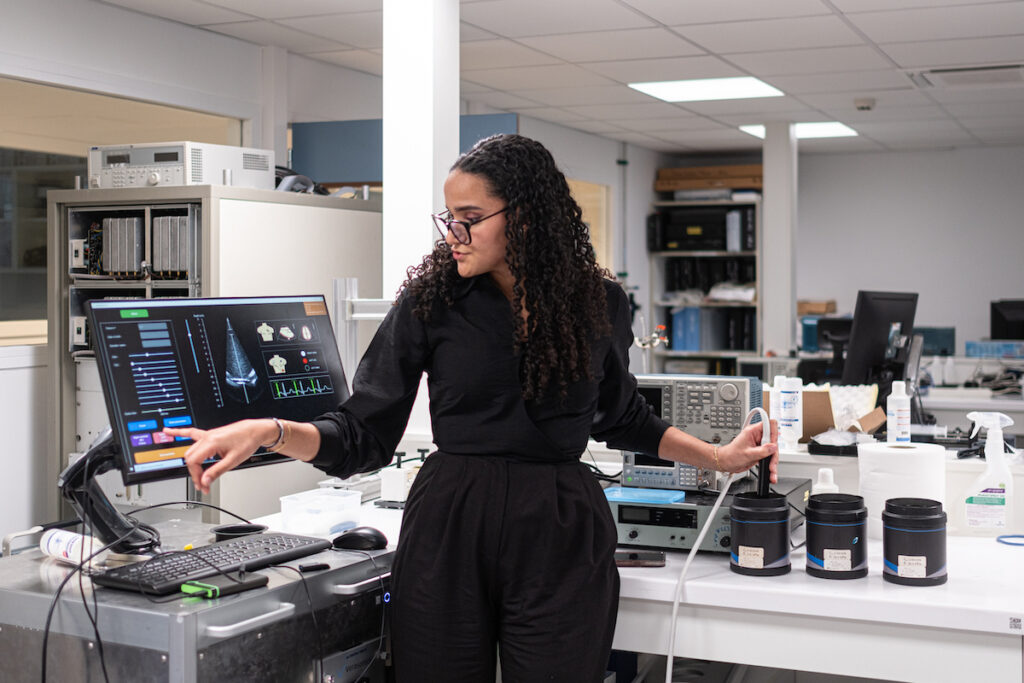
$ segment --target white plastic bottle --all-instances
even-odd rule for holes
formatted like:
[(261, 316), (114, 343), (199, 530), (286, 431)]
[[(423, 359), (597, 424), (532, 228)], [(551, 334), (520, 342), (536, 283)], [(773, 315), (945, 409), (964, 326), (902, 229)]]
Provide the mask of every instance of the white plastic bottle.
[(944, 384), (948, 386), (951, 385), (959, 385), (955, 363), (952, 355), (946, 357), (943, 374)]
[(817, 481), (812, 484), (811, 494), (814, 495), (818, 494), (839, 493), (839, 488), (834, 479), (834, 472), (832, 468), (819, 468), (817, 475)]
[(995, 412), (971, 412), (966, 416), (975, 423), (972, 438), (983, 426), (986, 430), (986, 440), (985, 451), (986, 469), (969, 487), (964, 498), (965, 532), (972, 535), (991, 536), (1005, 533), (1013, 518), (1013, 477), (1008, 465), (1004, 451), (1003, 428), (1013, 424), (1013, 420), (1004, 414)]
[(776, 375), (772, 383), (769, 396), (769, 414), (771, 419), (779, 420), (781, 416), (781, 401), (780, 401), (782, 385), (786, 378), (784, 375)]
[(787, 377), (782, 379), (779, 401), (779, 438), (780, 448), (792, 451), (796, 449), (799, 441), (803, 435), (803, 381), (799, 378), (791, 378)]
[[(94, 537), (59, 529), (51, 529), (44, 532), (40, 540), (39, 547), (44, 554), (64, 563), (78, 566), (105, 545)], [(89, 561), (90, 566), (101, 565), (110, 551), (103, 550)]]
[(907, 395), (905, 381), (894, 381), (886, 403), (887, 427), (887, 443), (910, 444), (911, 440), (910, 427), (910, 397)]

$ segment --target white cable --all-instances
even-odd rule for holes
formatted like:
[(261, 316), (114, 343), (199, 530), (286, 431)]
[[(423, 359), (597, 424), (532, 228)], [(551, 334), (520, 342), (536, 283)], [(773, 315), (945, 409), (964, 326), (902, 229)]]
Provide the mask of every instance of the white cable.
[[(676, 584), (672, 608), (667, 656), (665, 683), (672, 683), (672, 677), (674, 654), (674, 646), (679, 605), (682, 599), (682, 593), (688, 570), (708, 530), (714, 522), (716, 514), (734, 481), (745, 475), (731, 474), (726, 481), (694, 543), (689, 552)], [(741, 431), (747, 427), (755, 414), (760, 415), (762, 426), (761, 446), (767, 445), (771, 440), (771, 429), (767, 412), (763, 408), (757, 407), (750, 410), (745, 419)]]

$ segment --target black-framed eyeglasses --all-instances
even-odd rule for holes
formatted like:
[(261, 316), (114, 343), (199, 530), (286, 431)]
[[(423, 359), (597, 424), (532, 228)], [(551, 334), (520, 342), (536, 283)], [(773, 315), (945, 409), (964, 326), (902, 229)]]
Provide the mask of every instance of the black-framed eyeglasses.
[(509, 208), (506, 206), (500, 210), (487, 216), (466, 221), (458, 220), (453, 217), (449, 210), (439, 214), (432, 214), (432, 218), (443, 240), (447, 237), (448, 230), (452, 232), (458, 242), (464, 245), (471, 244), (471, 235), (470, 231), (471, 227), (480, 223), (490, 218), (505, 212)]

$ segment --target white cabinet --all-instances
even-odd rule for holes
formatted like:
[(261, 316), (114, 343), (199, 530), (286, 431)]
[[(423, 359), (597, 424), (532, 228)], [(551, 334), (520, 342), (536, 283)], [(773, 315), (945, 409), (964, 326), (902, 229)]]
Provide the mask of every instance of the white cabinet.
[(656, 371), (707, 374), (737, 374), (737, 359), (759, 356), (762, 350), (761, 255), (761, 201), (723, 201), (669, 201), (656, 203), (648, 228), (648, 242), (651, 306), (654, 323), (664, 325), (668, 343), (655, 351)]
[[(195, 297), (324, 294), (330, 311), (335, 310), (333, 281), (337, 278), (358, 278), (360, 296), (380, 298), (383, 267), (380, 202), (221, 186), (179, 187), (52, 191), (48, 195), (48, 329), (53, 440), (47, 465), (48, 512), (55, 518), (60, 514), (56, 480), (72, 454), (87, 449), (93, 437), (106, 426), (106, 411), (89, 343), (84, 303), (101, 297)], [(279, 497), (315, 486), (324, 474), (298, 462), (228, 473), (217, 483), (207, 501), (249, 518), (278, 511)], [(142, 485), (146, 502), (183, 498), (192, 488), (183, 480)], [(118, 473), (104, 476), (105, 489), (121, 486)], [(110, 497), (119, 503), (129, 498), (123, 490)]]

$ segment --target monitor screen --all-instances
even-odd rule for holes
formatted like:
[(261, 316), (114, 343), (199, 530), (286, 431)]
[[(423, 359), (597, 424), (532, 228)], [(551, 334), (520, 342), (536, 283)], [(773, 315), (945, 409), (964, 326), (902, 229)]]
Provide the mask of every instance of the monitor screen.
[[(277, 417), (302, 422), (334, 409), (350, 395), (323, 296), (295, 296), (287, 297), (96, 300), (87, 303), (98, 368), (113, 432), (120, 445), (122, 475), (126, 484), (186, 476), (183, 455), (193, 441), (164, 435), (163, 427), (212, 428), (245, 418)], [(250, 466), (282, 461), (288, 458), (261, 450), (245, 464)]]
[(865, 384), (878, 383), (880, 399), (887, 395), (892, 379), (901, 379), (912, 332), (918, 294), (910, 293), (859, 291), (842, 374), (842, 384)]
[(990, 339), (995, 340), (1024, 340), (1024, 300), (997, 300), (990, 303)]

